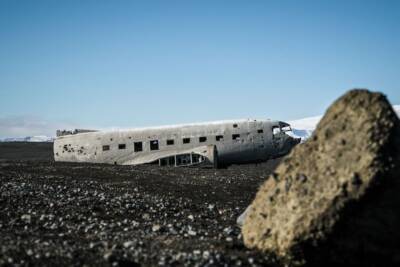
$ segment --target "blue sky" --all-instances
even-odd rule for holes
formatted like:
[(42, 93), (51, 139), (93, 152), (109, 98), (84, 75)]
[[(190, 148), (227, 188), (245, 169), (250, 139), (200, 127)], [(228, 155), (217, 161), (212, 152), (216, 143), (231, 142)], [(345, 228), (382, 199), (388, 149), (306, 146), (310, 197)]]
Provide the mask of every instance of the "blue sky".
[(393, 104), (400, 104), (400, 1), (168, 1), (34, 1), (0, 0), (0, 136), (29, 134), (28, 124), (34, 124), (33, 134), (47, 133), (55, 127), (129, 127), (251, 117), (289, 120), (322, 114), (333, 100), (350, 88), (361, 87), (384, 92)]

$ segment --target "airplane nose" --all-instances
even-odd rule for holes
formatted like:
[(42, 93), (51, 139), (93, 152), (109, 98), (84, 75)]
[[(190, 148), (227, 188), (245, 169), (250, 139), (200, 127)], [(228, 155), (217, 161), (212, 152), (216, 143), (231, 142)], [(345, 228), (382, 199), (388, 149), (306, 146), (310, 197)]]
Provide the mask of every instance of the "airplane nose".
[(294, 147), (298, 144), (301, 143), (301, 138), (290, 138), (289, 143), (290, 149)]
[(295, 146), (301, 142), (301, 138), (295, 138), (288, 136), (287, 137), (283, 143), (279, 153), (282, 156), (288, 154)]
[(294, 145), (299, 144), (301, 142), (301, 138), (289, 137), (288, 139), (289, 143), (293, 144)]

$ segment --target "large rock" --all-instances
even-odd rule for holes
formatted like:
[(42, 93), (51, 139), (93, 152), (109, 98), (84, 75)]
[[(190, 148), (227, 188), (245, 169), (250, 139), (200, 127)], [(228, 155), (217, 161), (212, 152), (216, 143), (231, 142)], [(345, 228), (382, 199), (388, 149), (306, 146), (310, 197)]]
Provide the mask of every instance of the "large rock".
[(327, 111), (310, 140), (298, 146), (289, 154), (261, 187), (249, 209), (242, 230), (245, 246), (275, 253), (285, 261), (296, 262), (305, 262), (316, 265), (339, 264), (361, 264), (365, 265), (400, 264), (400, 123), (398, 118), (384, 95), (363, 90), (352, 90), (337, 100)]

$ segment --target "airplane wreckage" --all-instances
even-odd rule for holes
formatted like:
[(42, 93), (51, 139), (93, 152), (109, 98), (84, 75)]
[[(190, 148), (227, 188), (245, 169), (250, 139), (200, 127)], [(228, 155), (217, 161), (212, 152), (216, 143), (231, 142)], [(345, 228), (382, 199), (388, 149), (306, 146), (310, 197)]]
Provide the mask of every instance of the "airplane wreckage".
[(54, 161), (73, 162), (104, 163), (121, 165), (158, 164), (162, 166), (173, 166), (212, 165), (217, 168), (233, 164), (260, 162), (287, 154), (296, 144), (300, 143), (300, 139), (291, 137), (291, 130), (290, 125), (282, 121), (260, 120), (247, 120), (226, 121), (181, 125), (131, 129), (133, 130), (101, 131), (91, 130), (57, 131), (57, 137), (54, 143)]

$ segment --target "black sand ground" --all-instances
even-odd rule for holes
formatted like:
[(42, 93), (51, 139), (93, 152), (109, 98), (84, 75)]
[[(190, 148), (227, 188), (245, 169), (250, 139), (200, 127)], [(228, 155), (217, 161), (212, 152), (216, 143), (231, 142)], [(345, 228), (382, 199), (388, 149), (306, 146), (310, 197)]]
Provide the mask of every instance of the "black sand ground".
[(259, 186), (274, 169), (279, 160), (256, 165), (231, 166), (227, 169), (175, 168), (161, 167), (149, 165), (136, 167), (93, 164), (78, 164), (56, 163), (52, 162), (52, 143), (0, 143), (0, 265), (52, 266), (56, 265), (97, 266), (151, 266), (158, 265), (175, 266), (188, 265), (193, 266), (274, 265), (274, 258), (245, 248), (236, 220), (253, 198)]

